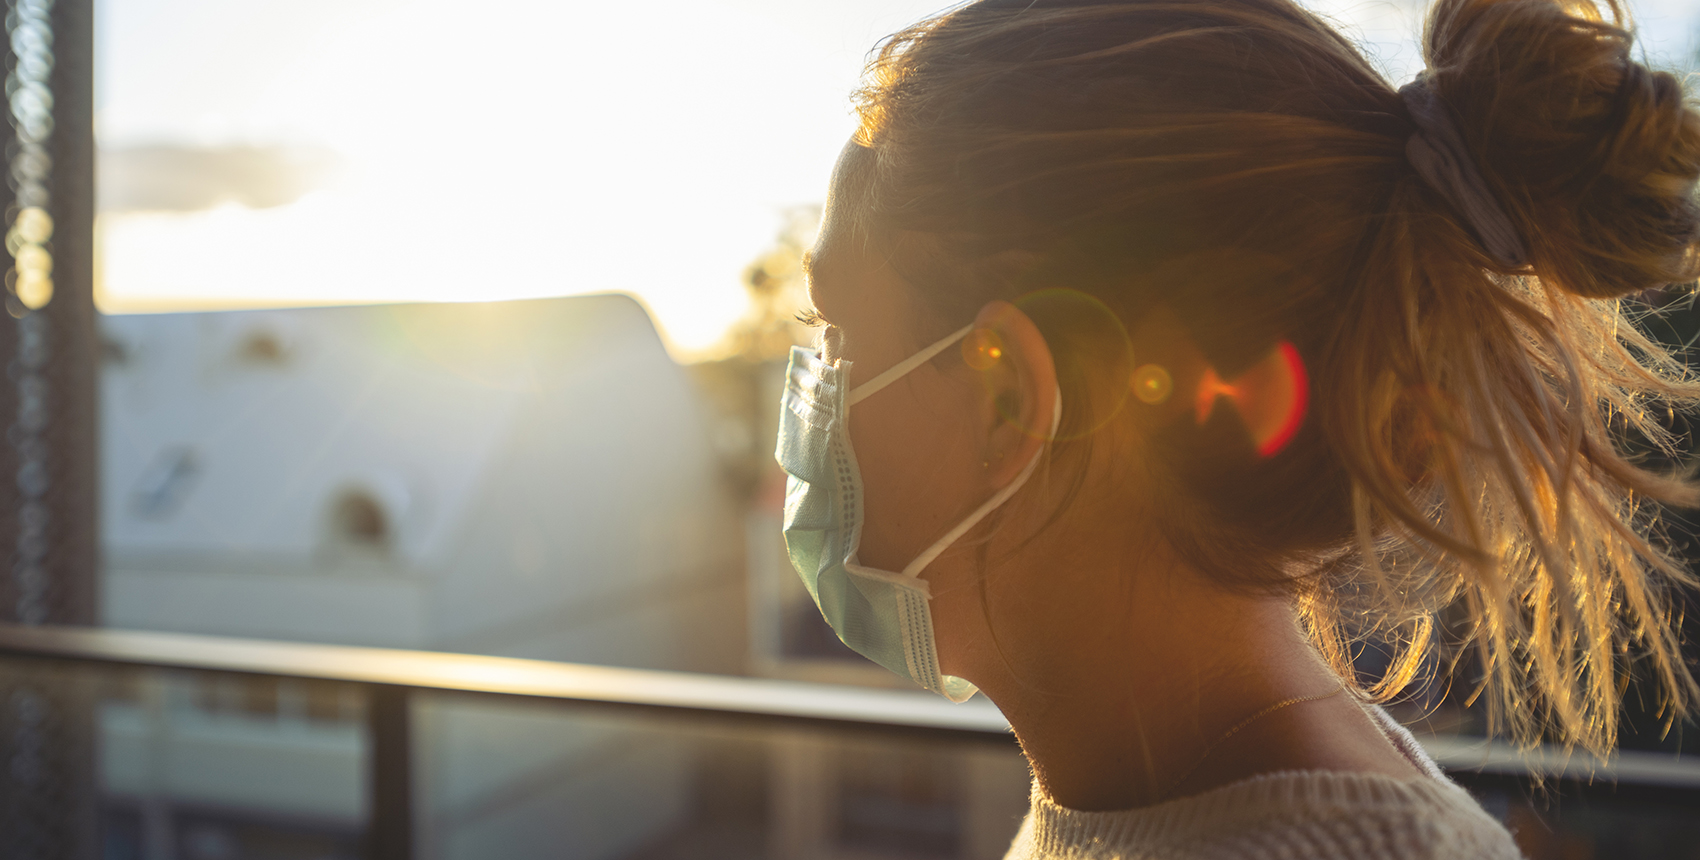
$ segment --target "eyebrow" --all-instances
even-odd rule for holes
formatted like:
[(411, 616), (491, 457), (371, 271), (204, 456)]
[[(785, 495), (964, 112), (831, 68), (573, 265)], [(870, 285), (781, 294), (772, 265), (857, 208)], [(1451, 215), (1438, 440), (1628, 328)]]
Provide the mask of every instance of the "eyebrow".
[(811, 250), (804, 250), (801, 256), (801, 269), (804, 275), (805, 282), (812, 282), (814, 274), (814, 256)]

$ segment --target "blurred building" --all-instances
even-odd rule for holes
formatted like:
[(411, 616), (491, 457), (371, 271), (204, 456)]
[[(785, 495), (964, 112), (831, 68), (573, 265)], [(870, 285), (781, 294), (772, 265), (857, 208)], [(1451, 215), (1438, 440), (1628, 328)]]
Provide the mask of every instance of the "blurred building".
[[(695, 385), (666, 353), (642, 307), (627, 297), (595, 296), (483, 304), (428, 304), (106, 317), (102, 397), (104, 623), (114, 627), (502, 655), (649, 668), (741, 673), (747, 663), (743, 503), (727, 482)], [(219, 857), (219, 821), (281, 820), (342, 845), (364, 819), (358, 715), (322, 691), (281, 681), (265, 692), (186, 679), (106, 708), (101, 761), (108, 794), (150, 856)], [(505, 715), (439, 703), (418, 712), (422, 767), (442, 772), (426, 799), (432, 854), (457, 857), (519, 856), (521, 844), (579, 844), (561, 809), (599, 821), (597, 844), (574, 856), (614, 856), (665, 829), (682, 804), (690, 763), (654, 745), (621, 744), (617, 729), (562, 735)], [(615, 804), (634, 793), (654, 802)]]

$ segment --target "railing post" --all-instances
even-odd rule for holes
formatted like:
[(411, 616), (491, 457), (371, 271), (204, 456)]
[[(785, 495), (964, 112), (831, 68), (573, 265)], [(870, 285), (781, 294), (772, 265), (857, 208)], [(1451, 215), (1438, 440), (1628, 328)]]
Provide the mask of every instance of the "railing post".
[(366, 855), (369, 860), (410, 860), (413, 856), (413, 804), (410, 691), (407, 687), (387, 685), (368, 685), (367, 697), (369, 822), (366, 837)]
[[(93, 130), (93, 3), (89, 0), (5, 0), (0, 54), (4, 54), (0, 166), (8, 180), (0, 189), (0, 274), (5, 274), (0, 303), (0, 465), (0, 621), (34, 624), (98, 624), (97, 415), (98, 338), (93, 300), (94, 143)], [(0, 678), (0, 859), (12, 860), (85, 860), (100, 856), (99, 809), (93, 686), (88, 677), (53, 665), (11, 666)]]

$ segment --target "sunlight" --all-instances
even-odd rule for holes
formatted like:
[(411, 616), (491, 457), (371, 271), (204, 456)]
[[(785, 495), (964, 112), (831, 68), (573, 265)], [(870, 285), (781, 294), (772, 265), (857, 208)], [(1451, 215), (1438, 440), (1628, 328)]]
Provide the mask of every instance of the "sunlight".
[[(749, 304), (741, 273), (770, 246), (792, 210), (821, 201), (836, 153), (854, 126), (849, 100), (865, 54), (880, 37), (942, 6), (941, 0), (821, 0), (656, 0), (638, 22), (620, 5), (493, 0), (474, 14), (447, 0), (267, 0), (234, 4), (206, 0), (101, 0), (96, 123), (102, 153), (97, 300), (107, 312), (407, 301), (475, 301), (622, 291), (645, 303), (675, 358), (711, 356)], [(1312, 5), (1345, 22), (1396, 79), (1421, 65), (1412, 39), (1421, 21), (1416, 3), (1316, 0)], [(1676, 32), (1653, 24), (1670, 0), (1653, 0), (1643, 32)]]
[[(749, 305), (741, 274), (773, 241), (795, 207), (820, 201), (837, 151), (853, 127), (848, 98), (880, 14), (897, 24), (931, 10), (931, 2), (863, 12), (859, 29), (829, 15), (790, 16), (752, 2), (661, 2), (633, 32), (628, 12), (606, 4), (537, 4), (507, 0), (474, 16), (446, 1), (223, 5), (200, 0), (163, 0), (144, 10), (136, 0), (107, 0), (99, 116), (104, 194), (100, 220), (99, 303), (105, 312), (395, 301), (470, 301), (624, 291), (646, 304), (676, 358), (709, 354)], [(265, 179), (266, 158), (285, 166), (291, 147), (324, 150), (335, 165), (312, 174), (303, 193), (251, 187)], [(203, 200), (180, 190), (215, 174), (230, 187), (196, 187)], [(141, 50), (125, 36), (164, 40)], [(160, 170), (181, 170), (174, 186)]]

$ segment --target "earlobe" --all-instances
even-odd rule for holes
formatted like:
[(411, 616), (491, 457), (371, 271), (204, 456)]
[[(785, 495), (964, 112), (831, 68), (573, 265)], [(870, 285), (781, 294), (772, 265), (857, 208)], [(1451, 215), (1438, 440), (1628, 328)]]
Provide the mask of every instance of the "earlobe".
[(989, 483), (1000, 487), (1010, 482), (1036, 455), (1053, 434), (1054, 412), (1058, 392), (1056, 373), (1050, 348), (1039, 329), (1026, 314), (1010, 302), (994, 301), (984, 306), (974, 320), (974, 330), (963, 342), (964, 359), (970, 368), (980, 371), (986, 384), (987, 412), (984, 460)]

